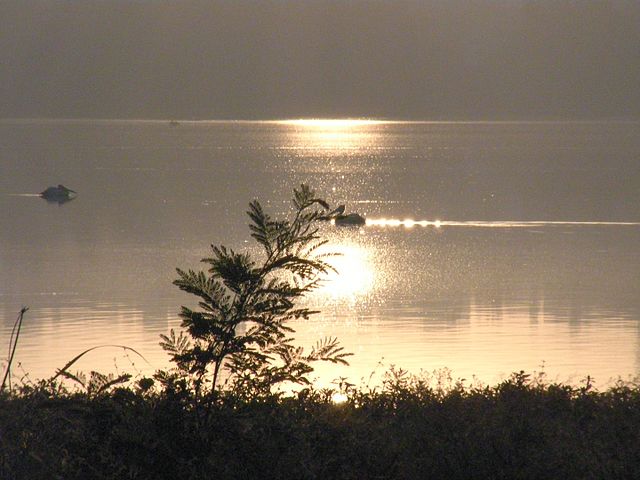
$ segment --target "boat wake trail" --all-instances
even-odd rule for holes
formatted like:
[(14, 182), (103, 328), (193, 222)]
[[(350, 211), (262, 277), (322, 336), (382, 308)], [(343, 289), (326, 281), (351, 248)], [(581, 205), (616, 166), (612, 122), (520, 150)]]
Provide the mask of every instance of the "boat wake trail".
[(469, 227), (492, 228), (527, 228), (538, 227), (561, 226), (640, 226), (640, 222), (581, 221), (472, 221), (422, 220), (404, 219), (406, 220), (381, 218), (382, 219), (366, 219), (366, 226), (395, 227), (401, 226), (406, 228), (419, 227), (433, 227), (437, 228), (446, 227)]

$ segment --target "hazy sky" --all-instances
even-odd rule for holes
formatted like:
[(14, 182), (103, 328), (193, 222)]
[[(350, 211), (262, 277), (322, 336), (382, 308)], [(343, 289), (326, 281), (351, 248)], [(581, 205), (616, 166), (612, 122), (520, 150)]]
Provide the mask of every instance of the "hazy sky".
[(376, 117), (421, 119), (640, 118), (640, 2), (636, 0), (595, 1), (583, 0), (467, 0), (331, 0), (206, 0), (198, 1), (140, 0), (136, 1), (82, 0), (0, 0), (0, 117), (193, 118)]

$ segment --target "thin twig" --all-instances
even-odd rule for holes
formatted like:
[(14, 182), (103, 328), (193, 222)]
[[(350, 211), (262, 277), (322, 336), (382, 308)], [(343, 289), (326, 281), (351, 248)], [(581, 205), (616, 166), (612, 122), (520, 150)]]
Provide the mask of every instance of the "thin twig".
[(9, 378), (9, 389), (11, 392), (11, 385), (10, 374), (12, 362), (14, 358), (22, 323), (24, 314), (28, 309), (28, 307), (22, 307), (14, 324), (10, 338), (9, 349), (10, 353), (8, 358), (8, 362), (2, 384), (0, 387), (0, 391), (4, 391), (5, 385)]
[(145, 357), (134, 349), (123, 345), (109, 344), (105, 344), (92, 347), (88, 349), (77, 355), (64, 366), (56, 372), (56, 374), (49, 379), (49, 382), (53, 382), (58, 377), (65, 374), (70, 367), (74, 364), (82, 357), (86, 354), (92, 351), (100, 348), (111, 347), (115, 347), (124, 349), (124, 350), (133, 352), (149, 364)]

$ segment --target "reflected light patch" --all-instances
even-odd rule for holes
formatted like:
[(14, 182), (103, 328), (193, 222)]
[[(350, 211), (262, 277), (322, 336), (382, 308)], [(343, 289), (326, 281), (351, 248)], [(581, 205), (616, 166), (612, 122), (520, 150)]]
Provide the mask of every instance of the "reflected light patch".
[(403, 219), (405, 220), (384, 218), (374, 219), (370, 218), (366, 219), (366, 226), (379, 226), (383, 227), (390, 226), (395, 227), (402, 226), (409, 228), (416, 226), (421, 226), (425, 227), (432, 226), (436, 228), (447, 227), (470, 227), (493, 228), (529, 228), (533, 227), (592, 226), (630, 226), (635, 227), (640, 226), (640, 222), (591, 221), (446, 221), (437, 219), (433, 221), (423, 220)]
[(431, 226), (436, 228), (440, 228), (442, 226), (442, 222), (439, 220), (432, 221), (424, 220), (420, 220), (406, 219), (402, 220), (398, 219), (393, 219), (382, 218), (378, 219), (366, 219), (366, 226), (397, 227), (402, 226), (409, 229), (417, 226), (426, 227)]
[[(290, 145), (296, 149), (304, 150), (306, 155), (311, 151), (315, 150), (319, 156), (342, 154), (346, 151), (368, 149), (380, 139), (381, 131), (376, 125), (390, 123), (386, 121), (363, 119), (294, 119), (275, 122), (290, 127), (286, 131)], [(351, 162), (341, 162), (341, 169), (348, 168)]]
[(331, 398), (333, 403), (337, 404), (341, 404), (347, 402), (348, 398), (344, 393), (338, 392), (334, 392)]
[(363, 296), (369, 293), (373, 287), (375, 276), (375, 271), (371, 263), (370, 254), (365, 248), (355, 245), (328, 245), (322, 251), (338, 253), (339, 255), (327, 258), (327, 262), (335, 268), (337, 272), (330, 272), (318, 292), (334, 299), (354, 299), (354, 297)]
[(346, 129), (355, 127), (381, 124), (388, 123), (388, 122), (378, 120), (362, 119), (294, 119), (290, 120), (284, 120), (278, 123), (282, 124), (321, 129)]

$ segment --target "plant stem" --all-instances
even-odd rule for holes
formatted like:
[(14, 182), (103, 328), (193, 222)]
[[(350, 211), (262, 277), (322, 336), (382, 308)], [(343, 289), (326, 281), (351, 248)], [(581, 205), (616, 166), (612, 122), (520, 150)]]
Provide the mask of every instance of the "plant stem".
[[(9, 379), (9, 390), (11, 390), (10, 372), (12, 363), (15, 353), (23, 319), (24, 314), (28, 309), (28, 307), (22, 307), (14, 324), (11, 335), (10, 340), (9, 347), (10, 353), (8, 358), (8, 362), (5, 373), (2, 383), (0, 387), (0, 392), (4, 390), (7, 379)], [(13, 336), (15, 331), (15, 337)]]

